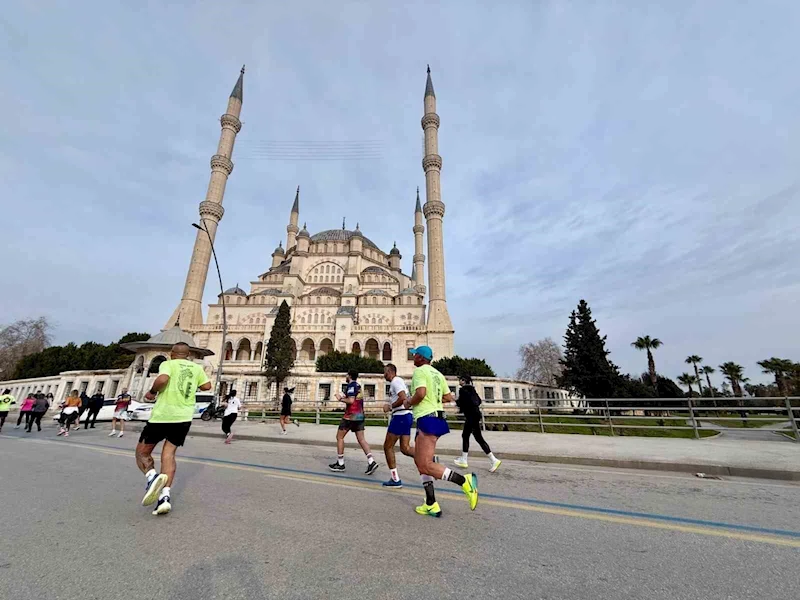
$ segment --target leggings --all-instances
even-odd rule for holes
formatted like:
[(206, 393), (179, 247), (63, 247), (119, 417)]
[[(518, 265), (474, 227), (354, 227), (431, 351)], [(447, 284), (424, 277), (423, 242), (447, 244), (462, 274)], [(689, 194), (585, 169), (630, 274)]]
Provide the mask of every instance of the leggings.
[(46, 412), (32, 412), (30, 420), (27, 424), (27, 430), (31, 431), (35, 422), (38, 431), (41, 431), (41, 421), (45, 413)]
[(222, 421), (222, 425), (221, 425), (223, 433), (230, 434), (231, 430), (231, 427), (235, 421), (239, 413), (232, 413), (223, 417)]
[(462, 450), (465, 454), (469, 450), (470, 436), (473, 436), (478, 443), (485, 454), (489, 454), (491, 450), (488, 444), (482, 436), (480, 424), (480, 414), (476, 412), (471, 414), (465, 414), (465, 421), (462, 432)]
[(71, 413), (67, 414), (62, 412), (59, 419), (59, 422), (63, 428), (64, 426), (67, 430), (78, 417), (78, 413), (76, 412)]
[(26, 411), (22, 412), (22, 410), (19, 414), (18, 420), (16, 425), (19, 427), (24, 417), (26, 427), (27, 427), (31, 419), (32, 414), (31, 411)]

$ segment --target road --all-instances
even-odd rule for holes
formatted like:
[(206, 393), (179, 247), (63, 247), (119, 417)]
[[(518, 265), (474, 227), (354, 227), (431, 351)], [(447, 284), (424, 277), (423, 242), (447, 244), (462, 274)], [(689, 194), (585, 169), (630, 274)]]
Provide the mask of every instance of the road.
[(144, 482), (133, 461), (134, 434), (122, 439), (106, 438), (107, 429), (82, 431), (64, 440), (49, 426), (39, 434), (10, 429), (0, 434), (0, 500), (0, 597), (15, 600), (215, 599), (404, 598), (705, 599), (796, 597), (795, 571), (800, 557), (800, 485), (754, 480), (712, 481), (686, 475), (505, 462), (498, 474), (489, 474), (485, 461), (471, 459), (480, 478), (481, 502), (474, 513), (452, 485), (440, 481), (436, 489), (445, 515), (440, 519), (417, 516), (412, 510), (423, 496), (411, 463), (404, 456), (398, 466), (407, 486), (402, 490), (385, 491), (379, 484), (388, 476), (384, 466), (372, 477), (363, 476), (364, 457), (349, 449), (347, 474), (330, 474), (331, 451), (321, 447), (259, 442), (237, 442), (227, 447), (218, 440), (190, 436), (180, 455), (171, 515), (156, 518), (140, 505)]

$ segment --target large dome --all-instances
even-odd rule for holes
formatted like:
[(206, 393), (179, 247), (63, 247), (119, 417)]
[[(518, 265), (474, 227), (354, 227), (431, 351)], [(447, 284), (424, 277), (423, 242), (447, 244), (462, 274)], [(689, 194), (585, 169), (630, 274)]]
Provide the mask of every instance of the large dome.
[(178, 343), (185, 343), (194, 348), (196, 344), (191, 334), (188, 333), (175, 326), (151, 337), (147, 342), (149, 344), (165, 344), (174, 345)]
[[(353, 235), (355, 231), (343, 229), (332, 229), (323, 231), (311, 236), (310, 240), (313, 242), (334, 241), (348, 242)], [(361, 237), (366, 244), (376, 249), (379, 249), (377, 245), (362, 234)]]

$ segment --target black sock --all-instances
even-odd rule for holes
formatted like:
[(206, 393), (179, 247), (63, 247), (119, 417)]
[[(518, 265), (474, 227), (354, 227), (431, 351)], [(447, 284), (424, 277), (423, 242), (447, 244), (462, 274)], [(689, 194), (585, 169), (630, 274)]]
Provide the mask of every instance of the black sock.
[(434, 485), (433, 481), (427, 481), (422, 483), (425, 491), (426, 497), (426, 504), (429, 506), (433, 505), (436, 502), (434, 490)]
[(466, 480), (464, 476), (454, 471), (447, 469), (450, 471), (447, 476), (447, 480), (452, 482), (460, 486), (464, 484)]

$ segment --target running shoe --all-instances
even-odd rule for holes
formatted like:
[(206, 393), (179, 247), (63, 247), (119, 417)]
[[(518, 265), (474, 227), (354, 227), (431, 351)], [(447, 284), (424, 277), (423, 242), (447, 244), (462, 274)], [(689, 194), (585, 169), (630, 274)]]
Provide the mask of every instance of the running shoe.
[(492, 473), (496, 472), (499, 468), (502, 462), (501, 460), (496, 460), (492, 465), (490, 469), (491, 474)]
[(66, 430), (62, 428), (59, 431), (58, 436), (64, 435), (66, 432)]
[(158, 495), (166, 484), (168, 479), (167, 475), (163, 474), (157, 474), (148, 478), (146, 485), (146, 493), (142, 501), (142, 505), (145, 506), (152, 505), (158, 499)]
[(468, 463), (466, 460), (462, 460), (462, 458), (458, 458), (453, 461), (455, 465), (461, 468), (468, 468)]
[(393, 488), (398, 488), (398, 489), (403, 487), (402, 481), (401, 480), (395, 481), (390, 479), (382, 484), (384, 486), (382, 487)]
[(287, 431), (286, 430), (282, 430), (281, 433), (281, 435), (287, 435)]
[(336, 462), (329, 465), (329, 469), (332, 471), (337, 472), (344, 472), (346, 468), (344, 464), (340, 464)]
[(300, 422), (299, 421), (295, 419), (293, 422), (295, 426), (296, 425), (298, 427), (300, 426)]
[(69, 436), (69, 432), (67, 431), (64, 432), (64, 437), (68, 437)]
[(417, 514), (430, 516), (438, 518), (442, 517), (442, 512), (437, 501), (433, 505), (429, 505), (425, 504), (415, 507), (415, 511)]
[(478, 503), (478, 479), (476, 474), (472, 473), (464, 475), (466, 480), (462, 487), (462, 489), (468, 499), (471, 510), (475, 510)]
[(118, 438), (119, 438), (123, 437), (123, 433), (125, 433), (121, 431), (118, 436)]
[(370, 475), (372, 474), (378, 469), (379, 465), (376, 461), (371, 462), (373, 463), (369, 463), (365, 472), (366, 475)]
[(113, 430), (112, 431), (112, 432), (108, 434), (108, 437), (113, 437), (117, 435), (117, 432)]
[(168, 495), (164, 495), (159, 498), (156, 508), (152, 512), (153, 515), (163, 515), (168, 513), (171, 511), (170, 496)]

